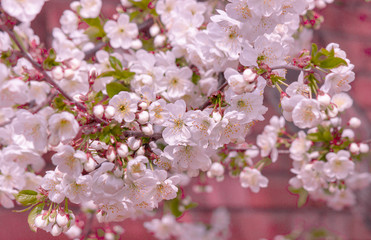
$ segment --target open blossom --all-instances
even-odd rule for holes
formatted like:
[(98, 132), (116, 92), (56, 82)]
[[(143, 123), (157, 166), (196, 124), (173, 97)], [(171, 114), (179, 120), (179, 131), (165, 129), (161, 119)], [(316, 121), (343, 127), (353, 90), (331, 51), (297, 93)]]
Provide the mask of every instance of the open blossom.
[(107, 21), (104, 26), (104, 30), (107, 34), (110, 40), (110, 44), (111, 44), (113, 48), (118, 48), (120, 47), (124, 49), (129, 49), (131, 46), (133, 39), (137, 37), (138, 33), (138, 28), (136, 24), (134, 23), (130, 23), (129, 20), (129, 16), (125, 14), (120, 14), (119, 18), (118, 18), (117, 22), (116, 22), (112, 20)]
[(43, 189), (48, 190), (48, 196), (50, 200), (57, 203), (61, 203), (65, 198), (65, 194), (63, 192), (63, 188), (61, 184), (63, 175), (61, 172), (57, 171), (47, 171), (46, 174), (43, 179), (41, 186)]
[(177, 100), (174, 104), (169, 104), (165, 107), (168, 109), (169, 113), (169, 117), (167, 121), (163, 124), (166, 128), (164, 130), (162, 134), (164, 139), (167, 144), (173, 145), (178, 144), (182, 142), (186, 142), (191, 137), (191, 133), (189, 129), (186, 125), (185, 123), (186, 115), (186, 103), (182, 100)]
[(72, 140), (77, 134), (79, 129), (79, 125), (75, 118), (71, 113), (66, 112), (62, 112), (60, 113), (56, 113), (51, 116), (48, 121), (49, 127), (50, 133), (51, 131), (51, 136), (49, 142), (50, 140), (52, 145), (53, 144), (57, 145), (59, 141), (63, 141)]
[(21, 0), (23, 1), (15, 0), (3, 0), (1, 3), (2, 6), (7, 13), (12, 16), (23, 22), (28, 22), (32, 21), (41, 10), (44, 4), (45, 0)]
[(245, 167), (241, 173), (240, 174), (240, 178), (241, 186), (245, 188), (249, 188), (255, 193), (259, 192), (260, 190), (260, 188), (264, 188), (268, 186), (268, 179), (262, 175), (260, 171), (256, 169), (248, 168), (250, 167)]
[(84, 18), (95, 18), (99, 15), (102, 5), (102, 0), (82, 0), (80, 1), (81, 5), (80, 15)]
[(302, 128), (311, 128), (316, 126), (321, 122), (322, 118), (320, 111), (320, 107), (319, 102), (313, 99), (302, 99), (295, 107), (292, 112), (292, 116), (294, 124), (299, 127)]
[(64, 145), (62, 146), (61, 146), (58, 152), (52, 156), (52, 161), (54, 165), (57, 165), (59, 171), (66, 173), (70, 176), (77, 177), (80, 175), (83, 169), (83, 163), (87, 161), (87, 158), (85, 153), (79, 150), (75, 151), (72, 146), (68, 145)]
[(328, 162), (325, 164), (324, 169), (325, 173), (330, 177), (334, 177), (337, 179), (343, 179), (347, 177), (354, 169), (355, 165), (353, 161), (350, 160), (350, 154), (348, 151), (344, 150), (340, 150), (339, 152), (335, 153), (331, 152), (326, 155), (326, 158)]
[(25, 110), (19, 110), (16, 115), (16, 119), (11, 123), (14, 128), (14, 132), (17, 134), (22, 134), (25, 138), (33, 143), (35, 149), (39, 151), (44, 151), (47, 145), (47, 139), (48, 135), (47, 130), (47, 124), (45, 120), (39, 115), (34, 115), (29, 112)]
[(355, 74), (352, 70), (354, 66), (355, 65), (351, 65), (349, 66), (341, 66), (334, 69), (331, 69), (331, 73), (327, 74), (326, 76), (324, 85), (321, 88), (321, 90), (331, 95), (342, 92), (349, 91), (352, 87), (348, 84), (355, 80)]
[(125, 122), (132, 122), (135, 118), (135, 113), (138, 109), (137, 105), (139, 101), (139, 98), (134, 93), (124, 92), (126, 91), (121, 91), (120, 93), (116, 95), (109, 101), (109, 105), (114, 107), (115, 111), (113, 118), (120, 123), (121, 123), (123, 119)]

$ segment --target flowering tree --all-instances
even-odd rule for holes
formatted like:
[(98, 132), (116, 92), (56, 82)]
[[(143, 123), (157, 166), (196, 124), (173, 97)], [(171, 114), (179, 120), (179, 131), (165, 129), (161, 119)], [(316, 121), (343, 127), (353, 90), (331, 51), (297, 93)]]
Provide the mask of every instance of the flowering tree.
[[(45, 0), (1, 0), (0, 33), (0, 204), (6, 208), (13, 208), (16, 202), (30, 211), (28, 220), (31, 230), (43, 229), (55, 237), (65, 232), (69, 237), (96, 239), (102, 234), (111, 240), (123, 233), (120, 228), (108, 229), (106, 233), (97, 231), (86, 221), (82, 224), (83, 213), (102, 222), (118, 222), (148, 214), (156, 210), (163, 210), (163, 219), (155, 219), (143, 225), (159, 239), (226, 239), (228, 235), (228, 215), (222, 208), (215, 211), (210, 227), (189, 223), (177, 223), (176, 219), (185, 211), (198, 205), (185, 197), (181, 187), (189, 184), (191, 178), (215, 178), (221, 182), (226, 174), (239, 178), (242, 187), (256, 193), (269, 186), (269, 179), (262, 174), (263, 169), (277, 161), (279, 154), (284, 154), (292, 160), (292, 172), (295, 176), (289, 182), (291, 191), (299, 195), (298, 206), (303, 205), (308, 197), (326, 202), (329, 207), (339, 210), (356, 204), (354, 191), (365, 187), (371, 182), (371, 175), (358, 167), (363, 155), (369, 151), (368, 143), (355, 139), (354, 130), (362, 124), (355, 116), (343, 125), (340, 115), (352, 106), (353, 99), (346, 93), (355, 77), (353, 66), (337, 43), (332, 43), (322, 49), (310, 44), (312, 30), (319, 28), (323, 18), (314, 11), (315, 6), (321, 8), (332, 0), (276, 0), (272, 1), (252, 0), (205, 1), (187, 0), (122, 0), (116, 14), (108, 17), (101, 14), (103, 0), (84, 0), (72, 2), (69, 10), (65, 10), (60, 20), (61, 27), (53, 30), (53, 48), (46, 49), (30, 27), (30, 23), (41, 10)], [(246, 142), (246, 136), (255, 123), (263, 120), (268, 108), (263, 105), (264, 97), (277, 90), (280, 95), (281, 116), (273, 116), (254, 142)], [(286, 78), (287, 70), (299, 72), (298, 78), (293, 81)], [(285, 128), (286, 121), (297, 130), (291, 131)], [(53, 165), (52, 170), (44, 171), (47, 165)]]

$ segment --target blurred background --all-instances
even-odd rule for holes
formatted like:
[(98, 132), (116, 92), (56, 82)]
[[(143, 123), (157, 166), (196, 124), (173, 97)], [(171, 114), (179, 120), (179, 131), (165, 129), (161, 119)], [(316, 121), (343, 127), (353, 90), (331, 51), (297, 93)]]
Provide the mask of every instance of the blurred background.
[[(262, 173), (269, 178), (269, 186), (258, 193), (254, 194), (240, 186), (238, 179), (226, 178), (222, 183), (217, 183), (213, 180), (208, 180), (207, 184), (212, 185), (213, 193), (194, 193), (190, 187), (185, 189), (186, 194), (190, 194), (193, 200), (199, 203), (199, 207), (181, 216), (180, 221), (202, 221), (208, 223), (213, 210), (220, 206), (226, 207), (231, 216), (231, 239), (256, 239), (265, 238), (270, 239), (279, 234), (287, 234), (296, 229), (310, 229), (323, 227), (345, 239), (356, 240), (364, 240), (371, 239), (371, 188), (358, 194), (358, 205), (352, 209), (347, 209), (340, 212), (329, 209), (325, 204), (309, 200), (305, 206), (299, 209), (296, 206), (297, 196), (290, 194), (287, 188), (289, 179), (293, 176), (290, 172), (291, 162), (287, 156), (282, 155), (278, 161), (265, 169)], [(324, 9), (319, 11), (325, 18), (322, 28), (314, 33), (314, 42), (324, 48), (328, 43), (335, 42), (340, 44), (340, 48), (346, 51), (348, 57), (355, 66), (356, 79), (352, 84), (351, 94), (355, 101), (353, 107), (343, 119), (347, 120), (351, 114), (361, 118), (363, 125), (357, 135), (358, 139), (371, 139), (371, 4), (363, 0), (335, 0), (335, 3), (329, 5)], [(0, 207), (0, 240), (34, 240), (52, 239), (51, 235), (41, 230), (37, 233), (30, 232), (27, 222), (27, 213), (15, 213)], [(63, 11), (68, 8), (71, 1), (65, 0), (49, 0), (44, 6), (43, 10), (32, 23), (33, 28), (47, 46), (51, 46), (52, 34), (52, 28), (60, 26), (59, 19)], [(142, 223), (148, 219), (127, 220), (119, 224), (126, 230), (121, 239), (155, 239), (144, 228)], [(103, 14), (108, 17), (114, 12), (119, 0), (103, 0)], [(266, 96), (266, 105), (272, 109), (265, 118), (269, 120), (270, 116), (278, 114), (272, 104), (277, 105), (277, 96)], [(264, 122), (256, 125), (250, 136), (260, 133), (264, 126)], [(68, 239), (65, 235), (53, 239)], [(369, 168), (369, 164), (365, 163), (364, 167)]]

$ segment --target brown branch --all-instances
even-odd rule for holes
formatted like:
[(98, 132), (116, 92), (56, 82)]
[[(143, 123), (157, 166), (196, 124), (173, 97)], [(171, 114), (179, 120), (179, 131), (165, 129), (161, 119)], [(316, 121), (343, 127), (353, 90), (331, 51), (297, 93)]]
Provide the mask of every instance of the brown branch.
[(143, 132), (139, 131), (132, 131), (128, 130), (130, 131), (124, 131), (122, 136), (119, 138), (123, 139), (127, 137), (148, 137), (155, 140), (162, 138), (162, 133), (155, 133), (151, 135), (145, 135)]

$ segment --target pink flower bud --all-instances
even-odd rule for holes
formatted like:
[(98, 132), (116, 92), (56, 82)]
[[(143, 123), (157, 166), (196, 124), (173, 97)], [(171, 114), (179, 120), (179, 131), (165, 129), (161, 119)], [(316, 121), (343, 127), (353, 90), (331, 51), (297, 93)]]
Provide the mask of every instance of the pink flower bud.
[(349, 120), (349, 125), (350, 127), (355, 129), (359, 127), (360, 127), (361, 123), (361, 120), (359, 118), (353, 117)]

